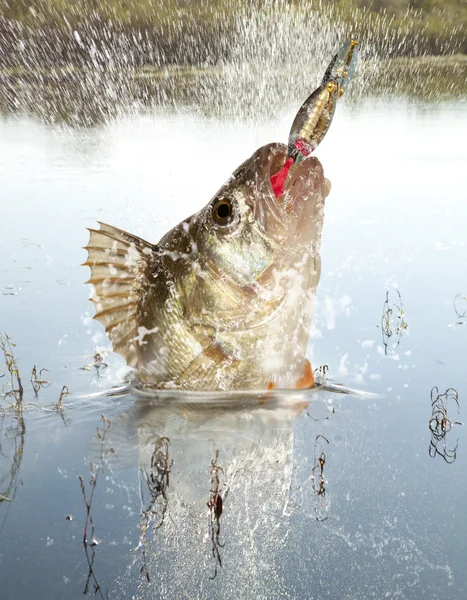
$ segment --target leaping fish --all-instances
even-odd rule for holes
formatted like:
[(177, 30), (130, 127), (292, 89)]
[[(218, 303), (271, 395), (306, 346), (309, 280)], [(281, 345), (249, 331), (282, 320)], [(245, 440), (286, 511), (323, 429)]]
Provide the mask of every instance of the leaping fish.
[(113, 346), (135, 370), (140, 384), (152, 388), (215, 391), (314, 387), (313, 369), (305, 357), (320, 271), (320, 247), (324, 214), (324, 203), (331, 187), (317, 158), (309, 156), (323, 138), (331, 123), (336, 103), (355, 68), (356, 43), (353, 39), (341, 49), (331, 62), (321, 85), (303, 104), (292, 126), (288, 144), (270, 143), (260, 148), (239, 167), (203, 209), (183, 221), (154, 244), (108, 224), (100, 223), (100, 229), (91, 229), (86, 265), (91, 268), (92, 300), (96, 308), (95, 318), (103, 323)]

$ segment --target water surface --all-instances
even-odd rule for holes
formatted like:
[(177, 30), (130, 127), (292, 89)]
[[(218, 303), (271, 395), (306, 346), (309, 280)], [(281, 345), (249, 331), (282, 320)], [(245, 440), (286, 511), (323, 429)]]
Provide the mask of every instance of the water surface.
[[(111, 398), (92, 395), (120, 384), (126, 373), (125, 361), (112, 353), (102, 326), (93, 320), (84, 262), (88, 228), (103, 220), (153, 241), (207, 202), (238, 164), (265, 142), (286, 140), (294, 105), (256, 121), (246, 117), (205, 119), (188, 108), (174, 112), (160, 109), (127, 116), (88, 129), (45, 124), (23, 113), (0, 118), (0, 329), (11, 335), (26, 394), (23, 419), (1, 401), (0, 494), (8, 490), (9, 500), (0, 503), (0, 574), (2, 599), (82, 597), (89, 569), (82, 541), (86, 515), (79, 474), (90, 494), (90, 460), (98, 467), (101, 451), (115, 450), (97, 481), (92, 507), (96, 541), (93, 571), (104, 597), (115, 598), (439, 598), (462, 599), (467, 593), (465, 557), (467, 477), (464, 427), (456, 425), (438, 440), (428, 426), (433, 413), (431, 390), (457, 389), (460, 409), (449, 399), (446, 412), (451, 422), (465, 420), (465, 302), (456, 295), (466, 293), (465, 199), (467, 152), (461, 133), (467, 126), (467, 104), (462, 99), (426, 104), (395, 97), (340, 106), (331, 130), (317, 153), (333, 186), (326, 207), (321, 255), (323, 266), (309, 351), (313, 366), (327, 365), (329, 379), (373, 395), (338, 395), (317, 390), (307, 398), (280, 399), (269, 405), (244, 397), (230, 407), (173, 400), (138, 399), (134, 393)], [(51, 383), (35, 396), (29, 378), (34, 364)], [(111, 422), (102, 447), (96, 433), (103, 412)], [(216, 476), (223, 499), (222, 513), (216, 522), (215, 498)], [(54, 408), (64, 384), (70, 390), (61, 412)], [(92, 362), (97, 351), (107, 366), (97, 371)]]

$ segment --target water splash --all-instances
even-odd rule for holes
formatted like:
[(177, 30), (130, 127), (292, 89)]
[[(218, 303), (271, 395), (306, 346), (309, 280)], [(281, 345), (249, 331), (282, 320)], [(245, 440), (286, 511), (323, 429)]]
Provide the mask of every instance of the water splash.
[[(340, 5), (308, 2), (297, 5), (281, 0), (242, 6), (234, 2), (207, 3), (201, 2), (174, 11), (172, 5), (155, 5), (149, 2), (146, 8), (131, 7), (131, 13), (104, 4), (93, 11), (76, 9), (69, 14), (48, 8), (36, 9), (22, 20), (0, 17), (0, 109), (4, 112), (25, 111), (37, 114), (41, 119), (79, 125), (91, 125), (117, 117), (122, 113), (140, 112), (148, 107), (161, 106), (168, 111), (189, 105), (196, 112), (209, 115), (232, 115), (253, 120), (282, 112), (290, 105), (298, 106), (316, 85), (332, 55), (350, 35), (357, 34), (361, 40), (361, 66), (345, 101), (359, 102), (362, 97), (393, 93), (436, 98), (445, 93), (462, 94), (467, 80), (467, 61), (455, 58), (448, 62), (428, 57), (432, 52), (450, 54), (463, 47), (459, 31), (453, 26), (436, 47), (430, 42), (427, 29), (414, 28), (415, 20), (400, 19), (400, 23), (387, 13), (376, 14), (356, 5), (345, 13)], [(417, 60), (408, 59), (388, 60), (400, 55), (417, 56)]]

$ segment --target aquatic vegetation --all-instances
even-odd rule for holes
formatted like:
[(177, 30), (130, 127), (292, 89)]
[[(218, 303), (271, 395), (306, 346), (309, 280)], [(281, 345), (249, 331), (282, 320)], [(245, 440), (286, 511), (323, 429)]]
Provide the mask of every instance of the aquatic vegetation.
[[(10, 337), (5, 333), (0, 335), (0, 348), (3, 353), (6, 372), (0, 371), (0, 382), (7, 377), (7, 381), (3, 385), (1, 397), (9, 399), (10, 403), (9, 408), (17, 412), (16, 417), (22, 420), (22, 416), (26, 407), (39, 409), (42, 412), (48, 412), (58, 410), (65, 425), (69, 425), (63, 413), (64, 404), (63, 401), (70, 393), (66, 384), (62, 387), (59, 399), (53, 408), (42, 406), (35, 402), (30, 400), (26, 400), (25, 393), (19, 369), (13, 350), (15, 346)], [(50, 386), (52, 382), (43, 378), (43, 373), (50, 371), (44, 367), (38, 371), (37, 366), (33, 365), (31, 372), (30, 381), (36, 401), (39, 399), (39, 393), (42, 388)], [(10, 411), (5, 411), (1, 408), (3, 416)]]
[[(13, 398), (15, 402), (15, 406), (18, 411), (22, 411), (23, 403), (24, 390), (19, 370), (14, 353), (13, 349), (15, 346), (10, 337), (5, 333), (0, 333), (0, 350), (2, 351), (7, 373), (1, 372), (0, 378), (8, 377), (7, 383), (3, 387), (3, 398)], [(5, 386), (10, 389), (5, 390)]]
[[(3, 354), (4, 361), (6, 368), (6, 373), (0, 370), (0, 380), (7, 377), (7, 381), (3, 385), (1, 397), (9, 399), (14, 399), (14, 407), (21, 413), (26, 405), (33, 406), (40, 406), (36, 403), (25, 400), (25, 393), (19, 369), (14, 353), (15, 344), (6, 333), (0, 333), (0, 349)], [(37, 366), (33, 365), (31, 372), (30, 381), (34, 394), (37, 400), (40, 391), (43, 387), (47, 387), (51, 385), (51, 381), (43, 378), (43, 373), (50, 371), (44, 367), (38, 371)], [(63, 409), (63, 399), (70, 394), (68, 388), (65, 384), (62, 388), (59, 399), (55, 406), (55, 409)], [(43, 408), (40, 410), (49, 410)]]
[(101, 375), (101, 370), (107, 369), (108, 364), (104, 362), (104, 358), (101, 352), (96, 351), (92, 357), (92, 362), (80, 368), (81, 370), (88, 371), (95, 370), (98, 377), (102, 376)]
[[(302, 481), (298, 481), (294, 484), (292, 479), (290, 483), (289, 493), (282, 512), (282, 517), (289, 517), (296, 511), (305, 505), (305, 509), (310, 509), (316, 521), (324, 521), (328, 519), (328, 514), (330, 506), (329, 498), (326, 495), (326, 491), (327, 481), (324, 474), (324, 470), (326, 462), (326, 449), (329, 444), (329, 439), (322, 434), (316, 434), (313, 446), (313, 462), (310, 470), (308, 461), (305, 462), (307, 468), (308, 474)], [(322, 419), (313, 419), (317, 421)]]
[(50, 385), (51, 381), (42, 378), (42, 374), (45, 370), (47, 373), (49, 369), (43, 368), (38, 372), (35, 364), (32, 369), (30, 381), (37, 399), (39, 391), (42, 387)]
[(432, 415), (429, 423), (429, 427), (431, 434), (431, 438), (429, 446), (429, 455), (433, 458), (437, 455), (442, 457), (445, 462), (449, 464), (453, 463), (456, 459), (458, 441), (452, 449), (447, 447), (446, 437), (454, 425), (461, 425), (462, 423), (458, 421), (452, 421), (448, 415), (448, 404), (455, 404), (459, 413), (460, 407), (458, 393), (454, 388), (450, 388), (441, 394), (436, 386), (431, 389), (431, 399)]
[(316, 505), (314, 509), (316, 520), (323, 521), (328, 518), (328, 514), (329, 506), (326, 501), (326, 489), (327, 481), (324, 476), (324, 469), (326, 461), (326, 455), (323, 446), (323, 441), (327, 445), (329, 444), (329, 440), (322, 434), (318, 434), (315, 439), (314, 448), (314, 457), (311, 478), (313, 489), (316, 499)]
[(0, 407), (0, 507), (3, 502), (11, 503), (15, 499), (19, 481), (19, 475), (24, 454), (26, 431), (26, 426), (22, 410), (18, 410), (14, 407), (10, 410), (5, 410)]
[(386, 297), (383, 308), (381, 323), (382, 338), (386, 356), (387, 355), (393, 354), (398, 347), (403, 334), (407, 331), (408, 325), (405, 319), (405, 313), (403, 309), (402, 299), (399, 290), (396, 289), (395, 292), (398, 296), (398, 300), (391, 298), (390, 290), (386, 292)]
[(66, 385), (64, 385), (61, 390), (60, 394), (59, 399), (55, 407), (58, 410), (63, 410), (64, 406), (64, 400), (69, 394), (70, 396), (70, 391)]
[(24, 453), (26, 426), (23, 413), (24, 390), (19, 369), (14, 353), (15, 345), (6, 333), (0, 333), (0, 348), (3, 354), (6, 372), (0, 370), (0, 381), (8, 379), (3, 385), (0, 397), (9, 400), (8, 405), (4, 408), (0, 405), (0, 461), (7, 464), (6, 468), (0, 469), (0, 505), (4, 502), (11, 503), (15, 498), (18, 485), (20, 469)]
[(218, 464), (219, 452), (220, 451), (216, 450), (215, 458), (211, 462), (209, 499), (207, 503), (209, 510), (209, 531), (211, 542), (211, 550), (215, 563), (213, 576), (209, 578), (214, 580), (217, 576), (218, 568), (222, 568), (222, 562), (220, 550), (224, 545), (220, 542), (220, 521), (223, 511), (224, 503), (228, 494), (229, 488), (226, 482), (226, 476), (224, 468)]
[(61, 418), (64, 424), (64, 425), (68, 426), (70, 423), (68, 419), (66, 418), (64, 410), (64, 399), (71, 393), (66, 385), (63, 385), (60, 394), (59, 399), (55, 405), (54, 409), (59, 412)]
[[(141, 534), (139, 546), (142, 550), (143, 564), (141, 568), (141, 573), (145, 575), (147, 581), (151, 581), (147, 559), (147, 538), (148, 530), (152, 521), (156, 521), (154, 527), (155, 531), (163, 525), (168, 505), (167, 489), (169, 486), (169, 479), (172, 462), (169, 456), (169, 448), (170, 442), (167, 437), (158, 437), (154, 445), (154, 450), (151, 456), (150, 466), (149, 470), (141, 466), (139, 470), (141, 481), (140, 487), (141, 509)], [(146, 488), (149, 493), (149, 500), (145, 502), (144, 497), (144, 491)]]
[(92, 580), (94, 594), (99, 593), (100, 597), (105, 598), (94, 571), (95, 548), (99, 543), (95, 536), (95, 527), (92, 512), (92, 505), (96, 488), (100, 475), (103, 471), (106, 459), (111, 454), (115, 454), (113, 448), (105, 448), (105, 441), (106, 435), (112, 423), (103, 415), (101, 415), (100, 424), (97, 429), (96, 436), (99, 442), (100, 454), (97, 463), (90, 461), (90, 478), (89, 482), (90, 492), (88, 495), (84, 479), (80, 474), (79, 478), (82, 494), (86, 509), (86, 515), (83, 536), (83, 544), (89, 569), (84, 589), (84, 594), (89, 594), (91, 582)]
[(467, 317), (467, 297), (462, 294), (457, 294), (454, 299), (453, 303), (455, 312), (459, 320), (459, 324), (464, 324)]

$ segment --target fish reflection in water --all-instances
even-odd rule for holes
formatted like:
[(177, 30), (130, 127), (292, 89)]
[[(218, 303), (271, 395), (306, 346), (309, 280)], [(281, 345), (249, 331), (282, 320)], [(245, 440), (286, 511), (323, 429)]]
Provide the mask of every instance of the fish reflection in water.
[[(154, 586), (166, 581), (168, 597), (180, 597), (186, 587), (206, 586), (210, 579), (223, 580), (221, 585), (238, 584), (239, 572), (252, 588), (258, 587), (261, 593), (278, 591), (279, 582), (275, 573), (275, 556), (287, 538), (290, 494), (293, 489), (293, 422), (307, 406), (312, 396), (298, 392), (266, 395), (226, 394), (222, 397), (197, 394), (138, 398), (126, 413), (117, 415), (107, 433), (106, 442), (116, 451), (111, 463), (132, 469), (138, 463), (141, 505), (140, 525), (141, 531), (140, 543), (130, 568), (141, 572), (141, 581), (148, 580)], [(313, 467), (313, 454), (310, 454), (308, 473), (313, 476), (321, 498), (324, 492), (324, 478)], [(309, 497), (302, 500), (314, 517), (313, 488), (308, 486)]]

